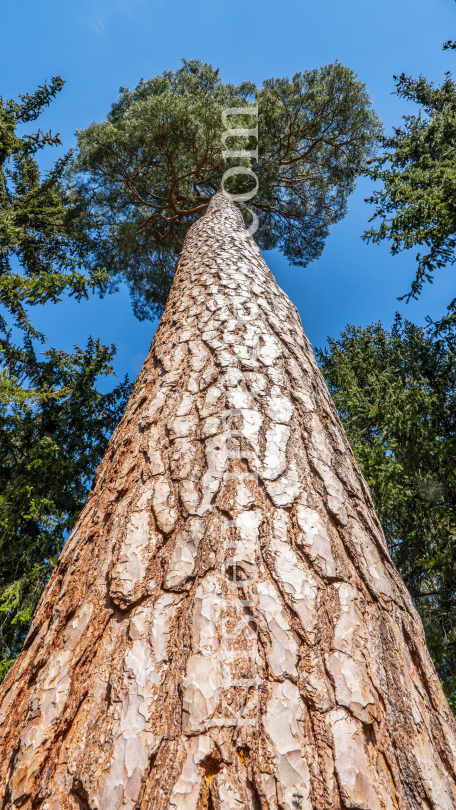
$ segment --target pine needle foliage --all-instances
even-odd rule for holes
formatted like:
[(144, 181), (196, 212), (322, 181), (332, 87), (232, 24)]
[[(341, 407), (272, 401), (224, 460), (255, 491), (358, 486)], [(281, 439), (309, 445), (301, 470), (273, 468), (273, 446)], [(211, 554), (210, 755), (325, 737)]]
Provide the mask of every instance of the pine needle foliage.
[[(304, 266), (321, 254), (331, 224), (342, 218), (361, 166), (371, 151), (381, 128), (365, 88), (350, 69), (337, 62), (319, 69), (303, 71), (290, 78), (270, 78), (259, 88), (249, 81), (237, 86), (222, 82), (218, 70), (197, 60), (183, 61), (182, 67), (139, 83), (133, 91), (122, 88), (106, 119), (78, 132), (78, 151), (69, 173), (93, 222), (103, 224), (90, 230), (95, 262), (106, 268), (115, 276), (128, 282), (138, 318), (153, 317), (162, 311), (187, 229), (206, 209), (212, 194), (220, 188), (225, 170), (239, 166), (253, 169), (260, 183), (255, 198), (240, 203), (249, 225), (253, 214), (259, 218), (258, 243), (265, 249), (280, 248), (292, 264)], [(255, 188), (255, 178), (243, 173), (227, 178), (225, 187), (228, 192), (245, 195)], [(227, 132), (221, 114), (232, 107), (245, 108), (246, 114), (231, 114), (226, 120), (228, 127), (254, 130), (258, 122), (258, 141), (253, 134), (230, 134), (223, 142), (222, 135)], [(258, 104), (258, 120), (247, 111)], [(251, 151), (249, 157), (227, 152)]]

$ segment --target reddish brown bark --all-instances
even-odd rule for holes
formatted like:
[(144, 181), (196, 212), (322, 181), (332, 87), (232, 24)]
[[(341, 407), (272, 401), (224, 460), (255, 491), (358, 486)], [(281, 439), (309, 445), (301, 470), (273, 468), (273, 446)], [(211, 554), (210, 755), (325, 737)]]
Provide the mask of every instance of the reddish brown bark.
[(98, 469), (88, 501), (38, 607), (23, 653), (1, 689), (1, 795), (3, 808), (138, 810), (182, 809), (319, 810), (334, 808), (456, 810), (455, 726), (427, 651), (420, 620), (391, 560), (368, 491), (350, 449), (295, 308), (276, 283), (228, 196), (217, 194), (206, 213), (188, 233), (165, 312), (123, 418)]

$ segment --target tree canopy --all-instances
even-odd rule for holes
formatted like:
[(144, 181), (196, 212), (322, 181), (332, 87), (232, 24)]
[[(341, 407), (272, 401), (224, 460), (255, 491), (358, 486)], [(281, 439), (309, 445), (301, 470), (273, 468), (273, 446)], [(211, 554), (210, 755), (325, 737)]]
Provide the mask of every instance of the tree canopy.
[[(304, 266), (321, 254), (330, 225), (345, 215), (347, 198), (354, 188), (356, 175), (371, 151), (381, 128), (365, 88), (352, 71), (337, 62), (287, 78), (270, 78), (259, 88), (247, 81), (238, 86), (222, 83), (218, 70), (197, 60), (184, 61), (181, 68), (139, 83), (133, 91), (123, 88), (105, 120), (78, 131), (78, 151), (70, 169), (72, 180), (88, 219), (86, 232), (92, 236), (93, 264), (107, 269), (114, 278), (127, 280), (138, 318), (160, 314), (166, 300), (177, 257), (189, 225), (205, 211), (213, 192), (220, 187), (224, 171), (237, 165), (251, 167), (259, 179), (258, 193), (247, 205), (260, 220), (256, 236), (261, 248), (280, 248), (291, 263)], [(222, 140), (225, 129), (221, 114), (229, 108), (246, 106), (246, 113), (229, 115), (225, 122), (233, 129), (255, 130), (257, 119), (247, 112), (258, 104), (258, 144), (254, 135), (233, 134)], [(225, 188), (232, 193), (246, 194), (256, 185), (253, 177), (240, 174), (228, 178)], [(251, 156), (226, 156), (225, 151), (251, 150)]]
[(96, 387), (99, 377), (111, 374), (115, 350), (90, 339), (85, 350), (77, 348), (73, 355), (53, 349), (46, 352), (43, 360), (39, 359), (31, 343), (13, 358), (11, 352), (1, 358), (3, 369), (0, 373), (0, 677), (19, 653), (37, 602), (67, 538), (85, 502), (93, 473), (102, 457), (111, 433), (118, 423), (131, 389), (127, 379), (115, 387), (111, 393), (101, 394)]
[[(84, 229), (87, 225), (87, 211), (82, 218), (81, 200), (77, 200), (64, 179), (65, 170), (71, 158), (71, 152), (59, 159), (44, 177), (40, 171), (36, 154), (46, 146), (61, 145), (58, 134), (37, 132), (29, 135), (18, 135), (17, 126), (34, 121), (62, 88), (65, 82), (59, 77), (54, 77), (50, 85), (44, 84), (34, 94), (21, 96), (19, 101), (0, 99), (0, 303), (13, 319), (12, 323), (31, 337), (41, 337), (29, 320), (26, 307), (57, 301), (59, 295), (66, 293), (80, 299), (96, 289), (101, 292), (105, 289), (109, 278), (105, 269), (90, 266), (90, 242)], [(4, 330), (7, 322), (4, 318), (0, 320), (0, 327)]]
[(58, 135), (38, 133), (18, 136), (17, 125), (33, 121), (64, 85), (59, 77), (18, 101), (0, 101), (0, 319), (0, 681), (20, 650), (34, 609), (58, 555), (86, 499), (91, 477), (125, 406), (130, 389), (128, 379), (117, 385), (111, 393), (101, 394), (96, 385), (100, 377), (112, 374), (115, 348), (90, 339), (85, 350), (76, 347), (72, 354), (50, 348), (39, 356), (35, 345), (46, 341), (30, 320), (28, 308), (57, 301), (63, 292), (81, 299), (95, 289), (104, 290), (109, 277), (105, 269), (90, 268), (90, 244), (80, 226), (81, 204), (64, 182), (64, 172), (70, 156), (59, 159), (43, 178), (35, 155), (43, 146), (60, 144)]
[(422, 617), (428, 645), (448, 697), (456, 710), (456, 344), (455, 303), (453, 303), (444, 319), (421, 328), (397, 316), (392, 331), (385, 330), (379, 323), (366, 328), (347, 326), (338, 340), (328, 339), (328, 349), (317, 353), (321, 368), (341, 417), (352, 448), (372, 492), (376, 509), (384, 530), (390, 551)]
[[(456, 235), (456, 85), (448, 72), (440, 88), (421, 75), (416, 80), (403, 74), (396, 78), (396, 92), (400, 97), (416, 102), (421, 108), (417, 114), (405, 116), (403, 126), (396, 128), (392, 137), (382, 137), (383, 152), (368, 161), (367, 174), (374, 180), (381, 180), (384, 186), (366, 200), (377, 207), (370, 221), (380, 217), (381, 224), (366, 231), (363, 238), (378, 243), (385, 239), (390, 241), (393, 255), (422, 245), (425, 252), (418, 252), (416, 276), (406, 297), (418, 297), (426, 281), (432, 282), (435, 270), (455, 261)], [(452, 47), (451, 41), (443, 47)]]

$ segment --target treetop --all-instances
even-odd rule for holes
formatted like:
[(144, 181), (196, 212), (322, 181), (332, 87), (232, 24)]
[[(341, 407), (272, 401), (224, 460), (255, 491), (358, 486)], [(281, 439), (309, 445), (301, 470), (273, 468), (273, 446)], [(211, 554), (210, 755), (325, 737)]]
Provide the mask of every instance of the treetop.
[[(280, 248), (292, 264), (304, 266), (321, 254), (330, 225), (345, 215), (347, 197), (354, 188), (356, 176), (381, 130), (365, 87), (351, 70), (338, 62), (296, 74), (291, 78), (269, 78), (258, 88), (253, 82), (223, 83), (218, 70), (197, 60), (184, 60), (181, 68), (140, 82), (133, 91), (123, 87), (105, 120), (78, 131), (78, 149), (69, 174), (90, 215), (93, 252), (96, 262), (130, 285), (136, 314), (141, 318), (157, 315), (164, 307), (177, 258), (189, 226), (204, 212), (213, 193), (220, 188), (225, 171), (232, 166), (250, 167), (258, 178), (259, 188), (247, 208), (260, 220), (256, 236), (262, 249)], [(247, 196), (255, 184), (248, 172), (227, 178), (226, 191)], [(231, 108), (245, 108), (245, 112), (226, 114)], [(257, 107), (259, 117), (255, 121), (251, 110)]]

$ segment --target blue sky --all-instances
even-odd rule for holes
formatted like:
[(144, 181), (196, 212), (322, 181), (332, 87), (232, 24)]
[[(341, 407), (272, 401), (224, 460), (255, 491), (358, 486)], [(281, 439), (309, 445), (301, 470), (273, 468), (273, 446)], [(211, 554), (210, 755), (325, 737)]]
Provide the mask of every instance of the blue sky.
[[(249, 78), (259, 84), (269, 76), (286, 76), (339, 59), (354, 70), (366, 85), (387, 132), (415, 108), (394, 96), (393, 73), (422, 74), (440, 84), (445, 70), (455, 70), (456, 52), (442, 50), (443, 41), (456, 38), (456, 5), (454, 0), (384, 0), (381, 4), (350, 0), (343, 3), (332, 0), (251, 0), (248, 4), (233, 0), (76, 0), (35, 2), (4, 3), (1, 11), (0, 94), (7, 98), (33, 91), (37, 84), (58, 74), (67, 81), (63, 92), (40, 119), (40, 126), (60, 133), (65, 149), (75, 143), (75, 130), (104, 118), (121, 85), (132, 88), (140, 80), (179, 66), (181, 58), (198, 58), (220, 68), (222, 80), (238, 83)], [(397, 310), (416, 323), (423, 323), (426, 313), (438, 318), (456, 293), (456, 269), (449, 267), (438, 273), (434, 286), (427, 286), (420, 300), (407, 305), (395, 299), (408, 290), (415, 271), (414, 254), (391, 257), (387, 246), (366, 245), (359, 239), (373, 210), (362, 201), (372, 192), (373, 182), (363, 179), (350, 199), (348, 217), (333, 227), (322, 257), (304, 269), (291, 267), (277, 251), (265, 256), (278, 281), (299, 309), (305, 330), (315, 347), (324, 345), (327, 335), (336, 336), (347, 322), (364, 325), (379, 320), (389, 327)], [(34, 311), (33, 320), (47, 335), (51, 344), (69, 350), (74, 342), (83, 345), (90, 334), (118, 347), (117, 371), (135, 378), (147, 352), (156, 324), (137, 321), (132, 314), (128, 293), (123, 288), (118, 294), (78, 304), (71, 300)], [(42, 165), (49, 166), (59, 152), (47, 149)]]

